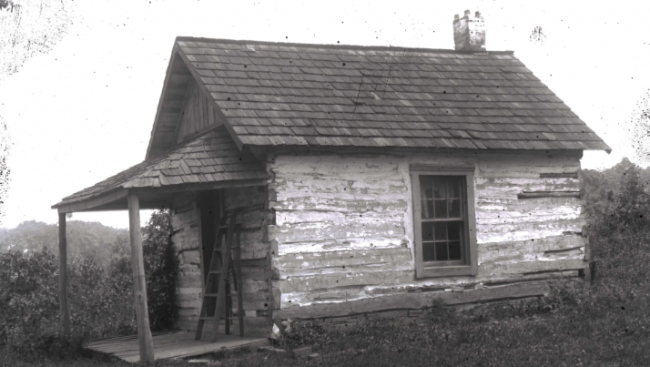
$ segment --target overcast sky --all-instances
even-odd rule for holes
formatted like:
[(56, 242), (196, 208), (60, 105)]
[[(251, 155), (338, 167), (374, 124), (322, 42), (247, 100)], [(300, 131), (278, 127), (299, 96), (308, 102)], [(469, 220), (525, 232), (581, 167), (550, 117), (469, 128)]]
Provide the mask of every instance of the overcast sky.
[[(650, 86), (650, 34), (647, 30), (647, 16), (650, 12), (650, 2), (492, 1), (367, 1), (317, 2), (249, 1), (207, 2), (203, 1), (76, 1), (75, 20), (68, 33), (48, 54), (34, 56), (19, 71), (0, 84), (0, 114), (7, 123), (13, 145), (8, 163), (12, 177), (1, 226), (11, 228), (28, 219), (56, 223), (57, 215), (50, 207), (62, 198), (143, 161), (175, 36), (182, 36), (286, 42), (396, 46), (453, 49), (452, 21), (455, 13), (480, 10), (486, 19), (488, 50), (510, 50), (615, 150), (609, 155), (603, 152), (585, 152), (582, 168), (606, 168), (631, 155), (626, 128), (637, 102)], [(75, 214), (72, 219), (96, 221), (115, 227), (128, 228), (128, 214), (124, 212)], [(543, 44), (531, 42), (529, 37), (535, 26), (541, 26), (547, 37)], [(142, 213), (143, 222), (149, 213)]]

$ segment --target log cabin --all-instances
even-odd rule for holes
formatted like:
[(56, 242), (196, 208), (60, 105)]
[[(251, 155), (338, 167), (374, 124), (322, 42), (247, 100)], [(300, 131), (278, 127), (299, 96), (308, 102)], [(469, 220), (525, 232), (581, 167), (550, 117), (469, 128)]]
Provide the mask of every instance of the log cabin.
[(582, 151), (611, 149), (510, 51), (486, 51), (482, 16), (466, 14), (454, 20), (454, 50), (278, 43), (178, 37), (174, 43), (144, 162), (68, 197), (56, 205), (63, 230), (61, 249), (65, 251), (65, 212), (129, 209), (140, 338), (146, 347), (148, 330), (138, 215), (139, 208), (169, 209), (173, 219), (173, 240), (180, 264), (177, 285), (178, 329), (197, 330), (219, 226), (232, 213), (237, 213), (241, 307), (235, 312), (247, 335), (265, 335), (282, 320), (344, 320), (377, 313), (399, 316), (416, 316), (429, 307), (541, 296), (548, 292), (547, 279), (579, 277), (588, 269), (589, 247), (579, 186)]

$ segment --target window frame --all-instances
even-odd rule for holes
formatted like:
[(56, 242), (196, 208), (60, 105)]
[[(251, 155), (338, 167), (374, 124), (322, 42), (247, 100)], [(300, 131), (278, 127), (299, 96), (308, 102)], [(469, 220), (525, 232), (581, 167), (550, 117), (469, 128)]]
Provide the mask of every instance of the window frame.
[[(478, 272), (476, 235), (475, 200), (474, 177), (475, 166), (466, 164), (452, 165), (418, 164), (411, 164), (409, 168), (412, 184), (413, 221), (414, 239), (415, 267), (416, 278), (444, 277), (449, 276), (476, 276)], [(467, 240), (464, 246), (464, 265), (455, 265), (435, 264), (435, 262), (423, 262), (422, 224), (421, 217), (422, 206), (420, 184), (420, 176), (465, 176), (465, 183), (464, 187), (462, 209), (466, 214), (467, 223), (464, 229), (464, 233)]]

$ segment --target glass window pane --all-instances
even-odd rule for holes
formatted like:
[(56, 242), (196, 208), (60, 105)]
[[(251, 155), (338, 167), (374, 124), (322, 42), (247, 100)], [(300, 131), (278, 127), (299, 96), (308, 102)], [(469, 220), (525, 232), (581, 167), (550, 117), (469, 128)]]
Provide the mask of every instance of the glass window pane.
[(423, 246), (423, 261), (435, 261), (434, 247), (434, 243), (432, 242), (424, 242), (422, 248)]
[(433, 218), (434, 211), (433, 210), (433, 201), (429, 200), (422, 200), (421, 217), (425, 219)]
[(449, 178), (448, 180), (449, 198), (461, 198), (461, 185), (462, 179), (460, 178)]
[(452, 260), (460, 260), (462, 259), (461, 250), (461, 245), (459, 241), (450, 241), (449, 244), (449, 259)]
[(422, 241), (433, 241), (434, 239), (434, 223), (432, 222), (424, 222), (426, 223), (422, 223)]
[(436, 258), (437, 261), (447, 261), (448, 257), (447, 242), (436, 242), (435, 244)]
[(435, 223), (434, 227), (435, 237), (435, 241), (446, 241), (447, 239), (447, 223)]
[(448, 238), (451, 242), (451, 240), (455, 240), (457, 241), (461, 240), (461, 231), (463, 227), (464, 222), (451, 222), (449, 223), (448, 224)]
[(439, 177), (434, 177), (433, 180), (433, 190), (434, 198), (438, 198), (442, 199), (447, 197), (446, 192), (446, 182), (445, 178)]
[(461, 201), (459, 200), (450, 200), (449, 203), (449, 218), (461, 218)]
[(422, 200), (431, 199), (433, 198), (433, 188), (432, 183), (433, 177), (429, 176), (420, 176), (420, 184), (421, 198)]
[(435, 214), (434, 218), (439, 219), (441, 219), (448, 218), (447, 211), (447, 201), (445, 200), (435, 200)]

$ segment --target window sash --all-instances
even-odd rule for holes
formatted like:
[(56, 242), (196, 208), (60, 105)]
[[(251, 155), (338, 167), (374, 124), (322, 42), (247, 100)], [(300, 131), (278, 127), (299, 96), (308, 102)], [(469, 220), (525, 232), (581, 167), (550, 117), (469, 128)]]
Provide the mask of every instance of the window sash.
[[(413, 194), (413, 204), (416, 270), (416, 278), (443, 276), (477, 275), (477, 262), (474, 193), (474, 167), (469, 165), (447, 166), (439, 166), (418, 164), (411, 166), (411, 174)], [(461, 209), (462, 213), (461, 218), (422, 218), (422, 205), (425, 200), (421, 197), (420, 176), (464, 176), (464, 180), (461, 195), (462, 199)], [(432, 222), (437, 223), (452, 222), (465, 221), (463, 237), (465, 241), (461, 250), (462, 260), (428, 261), (423, 260), (423, 242), (422, 223)]]

